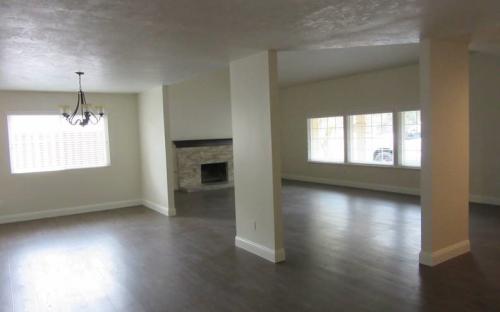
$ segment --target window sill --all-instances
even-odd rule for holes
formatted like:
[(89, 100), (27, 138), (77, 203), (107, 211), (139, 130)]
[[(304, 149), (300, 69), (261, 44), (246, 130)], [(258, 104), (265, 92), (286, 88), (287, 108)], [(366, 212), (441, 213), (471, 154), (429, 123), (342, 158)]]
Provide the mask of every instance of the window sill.
[(96, 169), (101, 169), (110, 168), (112, 164), (107, 164), (107, 165), (91, 167), (76, 168), (72, 168), (55, 170), (40, 171), (20, 172), (11, 172), (10, 175), (14, 176), (33, 175), (37, 174), (41, 175), (45, 174), (49, 175), (50, 174), (60, 173), (69, 172), (84, 171)]
[(386, 165), (374, 164), (352, 163), (341, 163), (329, 162), (315, 161), (309, 160), (306, 162), (311, 164), (328, 165), (348, 166), (361, 167), (370, 167), (375, 168), (396, 169), (415, 170), (419, 171), (422, 167), (416, 167), (397, 165)]

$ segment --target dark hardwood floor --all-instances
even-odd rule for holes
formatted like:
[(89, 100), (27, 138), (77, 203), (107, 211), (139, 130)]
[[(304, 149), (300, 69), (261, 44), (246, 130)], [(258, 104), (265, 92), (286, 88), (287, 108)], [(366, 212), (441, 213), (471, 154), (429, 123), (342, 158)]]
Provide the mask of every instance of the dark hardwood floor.
[(472, 252), (431, 269), (417, 264), (420, 245), (420, 211), (418, 198), (400, 195), (293, 182), (286, 182), (283, 187), (287, 262), (276, 265), (234, 247), (234, 201), (232, 189), (176, 195), (178, 216), (170, 219), (143, 207), (132, 208), (4, 225), (0, 225), (0, 311), (256, 311), (500, 311), (500, 207), (471, 204), (471, 236)]

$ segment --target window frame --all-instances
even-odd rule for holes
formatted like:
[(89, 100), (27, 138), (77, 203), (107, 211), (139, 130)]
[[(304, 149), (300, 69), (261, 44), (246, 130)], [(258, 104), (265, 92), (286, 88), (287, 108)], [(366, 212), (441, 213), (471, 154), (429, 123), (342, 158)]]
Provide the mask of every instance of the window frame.
[[(330, 115), (312, 116), (306, 117), (307, 137), (307, 163), (314, 164), (335, 165), (346, 166), (369, 167), (394, 169), (417, 170), (421, 170), (421, 166), (410, 166), (401, 164), (402, 132), (402, 116), (404, 112), (411, 111), (421, 111), (421, 108), (410, 108), (402, 110), (386, 110), (363, 112), (358, 111), (354, 112)], [(392, 113), (393, 120), (392, 124), (393, 132), (393, 164), (378, 164), (366, 163), (350, 162), (350, 116), (359, 115), (382, 114), (384, 113)], [(329, 117), (343, 117), (344, 133), (344, 162), (335, 162), (311, 160), (310, 155), (311, 140), (310, 127), (310, 120), (316, 118), (327, 118)]]
[(103, 118), (99, 121), (105, 123), (104, 129), (105, 131), (106, 155), (106, 159), (107, 161), (105, 165), (79, 168), (69, 168), (53, 170), (36, 171), (26, 172), (13, 172), (11, 157), (10, 144), (9, 116), (49, 116), (51, 115), (56, 116), (60, 116), (60, 113), (54, 110), (33, 110), (31, 111), (9, 111), (5, 112), (4, 122), (6, 129), (7, 155), (9, 170), (9, 175), (17, 175), (40, 174), (48, 174), (69, 171), (85, 170), (89, 170), (107, 168), (112, 166), (111, 155), (111, 144), (109, 132), (109, 113), (103, 116)]
[[(399, 135), (398, 140), (398, 155), (401, 156), (403, 153), (403, 128), (404, 118), (403, 116), (405, 112), (409, 112), (418, 111), (420, 114), (420, 121), (422, 124), (421, 119), (421, 110), (420, 108), (418, 109), (409, 109), (403, 110), (398, 112), (398, 131)], [(417, 169), (417, 170), (421, 169), (421, 165), (422, 163), (420, 159), (420, 166), (414, 166), (406, 165), (402, 163), (403, 159), (400, 157), (398, 157), (398, 164), (397, 162), (398, 167), (410, 169)], [(422, 128), (420, 130), (422, 134)], [(422, 152), (422, 147), (420, 151)]]
[[(312, 117), (308, 117), (307, 120), (307, 162), (311, 163), (334, 164), (344, 164), (346, 161), (346, 155), (345, 129), (346, 126), (345, 121), (345, 116), (341, 114), (341, 115), (330, 116)], [(341, 161), (327, 161), (315, 160), (311, 159), (311, 147), (312, 143), (311, 124), (312, 119), (320, 119), (323, 118), (342, 118), (343, 126), (343, 136), (344, 134), (343, 143), (343, 149), (344, 159)]]
[[(373, 166), (382, 167), (394, 167), (396, 163), (394, 154), (395, 154), (394, 144), (395, 140), (394, 133), (395, 129), (394, 122), (394, 113), (390, 111), (382, 111), (384, 112), (366, 113), (356, 113), (346, 115), (348, 122), (348, 139), (349, 139), (346, 145), (347, 148), (349, 148), (348, 152), (348, 156), (349, 156), (345, 162), (351, 164), (356, 165)], [(392, 114), (392, 122), (393, 142), (392, 146), (393, 150), (393, 160), (392, 164), (385, 164), (358, 162), (351, 161), (350, 156), (351, 151), (350, 150), (351, 144), (350, 140), (351, 130), (351, 117), (355, 116), (366, 115), (375, 115), (378, 114)]]

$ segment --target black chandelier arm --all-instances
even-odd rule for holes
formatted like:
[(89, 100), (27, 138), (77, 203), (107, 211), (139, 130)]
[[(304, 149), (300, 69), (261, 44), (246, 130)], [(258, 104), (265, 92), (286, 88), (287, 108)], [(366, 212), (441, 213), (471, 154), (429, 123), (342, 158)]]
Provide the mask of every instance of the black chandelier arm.
[(77, 114), (74, 114), (70, 115), (67, 119), (67, 121), (72, 125), (74, 125), (81, 124), (81, 123), (83, 119), (76, 115)]
[(86, 104), (84, 100), (84, 96), (82, 91), (79, 91), (79, 98), (81, 110), (81, 115), (84, 116), (86, 110), (85, 109)]
[(79, 94), (77, 98), (77, 103), (74, 111), (72, 115), (75, 116), (78, 112), (80, 108), (80, 101)]
[(98, 113), (97, 115), (92, 112), (92, 116), (94, 117), (94, 121), (90, 121), (93, 122), (91, 123), (95, 125), (96, 124), (102, 119), (103, 115), (102, 113)]
[(80, 103), (80, 96), (78, 93), (78, 97), (76, 106), (74, 111), (70, 114), (66, 114), (66, 118), (71, 125), (75, 125), (79, 123), (80, 123), (81, 119), (80, 118), (76, 118), (76, 121), (75, 118), (79, 111), (81, 106)]
[(66, 120), (72, 125), (76, 125), (80, 123), (81, 121), (81, 119), (77, 117), (78, 118), (74, 118), (78, 115), (74, 114), (71, 114), (73, 115), (67, 115)]
[(74, 110), (71, 114), (65, 113), (63, 113), (63, 116), (67, 118), (68, 120), (68, 118), (73, 119), (76, 115), (78, 112), (80, 108), (80, 103), (79, 94), (78, 97), (75, 109)]
[(76, 72), (79, 78), (79, 90), (77, 96), (77, 102), (76, 106), (74, 110), (71, 114), (64, 112), (62, 114), (71, 125), (78, 125), (85, 126), (90, 123), (95, 125), (101, 120), (104, 114), (101, 109), (96, 115), (90, 108), (86, 101), (85, 95), (82, 89), (81, 84), (81, 76), (85, 73), (81, 72)]
[(86, 105), (87, 104), (84, 92), (82, 91), (80, 91), (81, 97), (81, 99), (82, 105)]

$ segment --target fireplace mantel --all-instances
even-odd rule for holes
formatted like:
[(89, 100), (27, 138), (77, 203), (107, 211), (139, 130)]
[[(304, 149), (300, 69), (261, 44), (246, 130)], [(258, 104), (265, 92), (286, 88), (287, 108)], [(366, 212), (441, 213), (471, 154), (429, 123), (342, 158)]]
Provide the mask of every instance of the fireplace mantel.
[(177, 140), (173, 141), (174, 145), (178, 148), (194, 147), (213, 146), (228, 145), (232, 145), (232, 138), (225, 138), (221, 139), (207, 139), (185, 140)]

